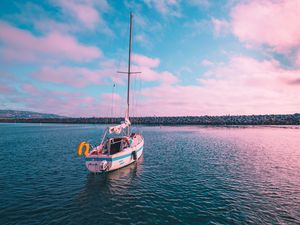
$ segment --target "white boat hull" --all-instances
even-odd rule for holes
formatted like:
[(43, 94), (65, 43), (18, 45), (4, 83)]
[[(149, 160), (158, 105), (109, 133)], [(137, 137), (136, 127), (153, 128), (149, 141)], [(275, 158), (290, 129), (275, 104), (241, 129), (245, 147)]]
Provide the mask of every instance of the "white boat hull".
[[(116, 154), (112, 155), (88, 155), (86, 158), (86, 166), (89, 171), (93, 173), (100, 173), (107, 172), (119, 169), (128, 165), (136, 161), (142, 156), (143, 152), (144, 141), (142, 138), (141, 142), (137, 143), (136, 145), (126, 149)], [(105, 161), (106, 167), (103, 166), (103, 165)]]

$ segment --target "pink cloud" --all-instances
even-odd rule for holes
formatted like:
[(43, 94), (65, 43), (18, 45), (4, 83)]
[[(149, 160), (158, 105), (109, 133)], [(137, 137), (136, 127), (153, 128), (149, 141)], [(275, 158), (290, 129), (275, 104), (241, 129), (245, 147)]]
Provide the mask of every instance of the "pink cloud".
[(167, 83), (172, 84), (170, 83), (175, 83), (179, 80), (176, 76), (171, 73), (167, 71), (158, 72), (158, 71), (154, 69), (159, 66), (160, 62), (159, 58), (153, 58), (138, 54), (133, 54), (132, 61), (134, 62), (133, 71), (139, 71), (142, 73), (139, 75), (143, 81), (157, 81), (161, 82), (165, 84)]
[(75, 18), (85, 27), (89, 29), (95, 29), (100, 26), (101, 27), (101, 31), (109, 35), (113, 35), (113, 34), (112, 30), (108, 27), (106, 23), (103, 19), (101, 15), (102, 12), (106, 12), (110, 10), (110, 7), (106, 0), (99, 1), (95, 0), (85, 1), (86, 0), (72, 1), (58, 0), (57, 2), (60, 7), (65, 11), (68, 16), (71, 16)]
[(0, 87), (0, 94), (5, 94), (3, 95), (11, 94), (15, 91), (14, 88), (13, 88), (10, 86), (3, 84), (1, 84)]
[(49, 113), (54, 113), (62, 115), (71, 116), (100, 116), (103, 112), (99, 109), (103, 108), (101, 101), (91, 96), (89, 96), (84, 93), (80, 93), (78, 92), (74, 93), (63, 91), (56, 90), (56, 91), (44, 89), (41, 89), (32, 85), (22, 85), (22, 94), (15, 98), (15, 101), (23, 104), (26, 109), (40, 112)]
[(100, 57), (103, 53), (98, 48), (84, 45), (78, 43), (74, 37), (67, 35), (54, 32), (50, 33), (46, 36), (42, 36), (38, 37), (27, 31), (20, 29), (14, 27), (4, 22), (0, 22), (0, 42), (4, 45), (3, 50), (3, 54), (4, 58), (10, 60), (22, 60), (26, 61), (38, 60), (49, 57), (56, 60), (61, 59), (71, 60), (78, 61), (89, 61)]
[[(134, 115), (144, 116), (163, 115), (161, 116), (196, 115), (257, 114), (284, 113), (295, 113), (300, 111), (300, 91), (299, 87), (300, 83), (300, 70), (282, 68), (277, 60), (267, 60), (261, 61), (248, 57), (233, 57), (227, 64), (221, 63), (213, 66), (192, 85), (180, 85), (176, 83), (168, 82), (161, 82), (159, 86), (153, 87), (143, 88), (139, 94), (135, 96), (135, 101), (132, 101), (132, 106), (131, 110)], [(22, 85), (22, 91), (15, 100), (16, 103), (21, 103), (28, 109), (32, 109), (43, 112), (51, 112), (69, 116), (111, 116), (112, 112), (117, 116), (123, 116), (125, 107), (125, 97), (117, 94), (107, 93), (102, 94), (98, 97), (90, 96), (85, 93), (76, 92), (76, 93), (59, 90), (54, 91), (39, 88), (30, 84)]]
[(162, 72), (158, 74), (159, 78), (163, 84), (173, 84), (178, 82), (178, 78), (171, 73), (167, 71), (163, 71), (165, 72)]
[(300, 70), (289, 70), (281, 68), (279, 63), (274, 60), (259, 61), (252, 58), (244, 57), (233, 57), (228, 64), (218, 64), (198, 79), (199, 84), (182, 86), (183, 85), (163, 85), (156, 87), (147, 88), (142, 91), (142, 95), (146, 98), (140, 105), (140, 110), (142, 110), (142, 115), (170, 115), (174, 116), (181, 115), (214, 115), (237, 114), (259, 114), (282, 113), (295, 113), (300, 111), (300, 91), (298, 83), (300, 79)]
[(106, 116), (112, 117), (123, 116), (125, 115), (126, 102), (126, 98), (124, 95), (123, 97), (116, 93), (103, 93), (105, 94), (101, 94), (100, 98), (101, 102), (102, 113)]
[(55, 67), (57, 68), (49, 67), (43, 67), (38, 71), (32, 74), (32, 78), (33, 77), (39, 80), (49, 82), (60, 84), (69, 85), (76, 87), (82, 87), (93, 84), (99, 84), (103, 83), (102, 80), (104, 76), (108, 76), (102, 71), (98, 70), (92, 70), (82, 67), (68, 67), (65, 66), (61, 67)]
[(40, 20), (34, 19), (34, 25), (37, 30), (44, 32), (51, 32), (55, 31), (60, 33), (77, 32), (81, 31), (82, 29), (81, 27), (76, 24), (72, 23), (64, 23), (58, 22), (54, 20), (50, 19), (46, 19)]
[(17, 4), (20, 8), (20, 12), (16, 14), (11, 15), (11, 20), (16, 20), (20, 25), (20, 22), (27, 25), (33, 25), (38, 31), (47, 32), (53, 32), (53, 31), (62, 33), (75, 32), (86, 32), (86, 29), (91, 29), (96, 30), (109, 35), (113, 35), (112, 31), (107, 25), (106, 21), (103, 19), (101, 14), (105, 12), (109, 12), (111, 9), (109, 5), (106, 0), (100, 0), (102, 1), (94, 0), (66, 0), (53, 0), (50, 2), (56, 9), (56, 13), (60, 19), (60, 21), (53, 19), (52, 16), (42, 4), (36, 4), (31, 2), (19, 4)]
[(139, 66), (142, 66), (152, 68), (158, 67), (160, 63), (160, 60), (157, 58), (151, 58), (143, 55), (137, 54), (133, 54), (132, 57), (132, 61)]
[(95, 28), (96, 24), (99, 23), (100, 19), (100, 18), (99, 14), (95, 8), (90, 5), (82, 3), (78, 3), (74, 1), (59, 1), (60, 5), (65, 9), (69, 11), (83, 23), (86, 27), (91, 28)]
[(166, 71), (159, 72), (151, 68), (144, 66), (134, 66), (133, 69), (135, 71), (142, 71), (140, 72), (142, 73), (135, 76), (140, 76), (141, 79), (148, 82), (153, 82), (155, 81), (160, 82), (166, 84), (170, 84), (178, 82), (178, 78), (170, 72)]
[(299, 46), (300, 42), (300, 22), (299, 18), (300, 12), (300, 4), (299, 0), (286, 0), (276, 1), (268, 0), (264, 1), (254, 0), (239, 4), (231, 11), (233, 33), (243, 42), (244, 42), (256, 45), (267, 45), (271, 47), (276, 51), (281, 52), (285, 52), (294, 47)]
[(201, 62), (201, 65), (204, 66), (212, 66), (214, 63), (207, 59), (203, 59)]
[(41, 92), (39, 89), (30, 84), (25, 84), (22, 86), (22, 90), (31, 95), (35, 95), (38, 96)]
[(97, 69), (91, 69), (87, 67), (55, 66), (57, 67), (51, 66), (43, 66), (38, 70), (30, 74), (31, 77), (43, 82), (66, 85), (74, 87), (81, 88), (91, 85), (100, 85), (107, 84), (107, 82), (112, 81), (114, 84), (123, 85), (125, 84), (126, 75), (122, 74), (117, 74), (115, 62), (114, 60), (105, 60), (100, 63), (101, 68)]
[(116, 102), (122, 101), (120, 100), (122, 99), (120, 95), (115, 93), (105, 93), (101, 95), (101, 97), (104, 101), (111, 102), (113, 101)]
[(16, 81), (16, 77), (15, 75), (10, 73), (0, 71), (0, 95), (9, 96), (7, 95), (12, 95), (16, 92), (16, 88), (15, 88), (14, 84)]
[(107, 68), (116, 68), (116, 64), (115, 60), (111, 60), (107, 59), (108, 60), (102, 60), (100, 63), (101, 66)]
[(81, 102), (87, 105), (93, 104), (94, 100), (95, 101), (94, 97), (88, 96), (81, 98)]

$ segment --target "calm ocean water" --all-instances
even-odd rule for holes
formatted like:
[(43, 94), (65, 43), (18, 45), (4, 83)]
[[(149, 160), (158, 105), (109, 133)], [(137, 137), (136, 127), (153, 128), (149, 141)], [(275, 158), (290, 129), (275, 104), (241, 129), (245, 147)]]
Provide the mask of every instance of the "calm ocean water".
[(84, 140), (96, 143), (100, 141), (105, 126), (93, 125), (16, 124), (0, 124), (0, 224), (126, 224), (130, 223), (153, 224), (246, 224), (300, 224), (300, 127), (281, 128), (277, 127), (220, 128), (191, 127), (142, 127), (145, 140), (144, 156), (138, 163), (105, 175), (92, 175), (86, 170), (83, 159), (76, 156), (77, 143)]

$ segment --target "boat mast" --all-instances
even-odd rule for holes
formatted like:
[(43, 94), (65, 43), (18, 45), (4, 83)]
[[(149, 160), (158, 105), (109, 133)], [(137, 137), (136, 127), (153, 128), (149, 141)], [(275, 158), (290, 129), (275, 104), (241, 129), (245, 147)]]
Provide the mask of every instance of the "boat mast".
[[(129, 42), (129, 46), (128, 63), (128, 79), (127, 96), (127, 104), (126, 119), (130, 120), (129, 119), (129, 115), (130, 99), (130, 83), (131, 67), (131, 56), (132, 40), (132, 20), (133, 16), (131, 11), (130, 13), (130, 31)], [(130, 135), (130, 128), (128, 125), (128, 129), (127, 134)]]

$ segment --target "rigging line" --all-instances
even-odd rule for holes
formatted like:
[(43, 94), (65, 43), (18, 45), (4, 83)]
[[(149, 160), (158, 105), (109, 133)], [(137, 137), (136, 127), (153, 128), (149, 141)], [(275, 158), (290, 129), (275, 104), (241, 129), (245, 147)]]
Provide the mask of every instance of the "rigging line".
[(135, 124), (136, 123), (136, 119), (135, 121), (136, 115), (136, 76), (133, 76), (133, 80), (132, 84), (133, 88), (132, 103), (133, 103), (132, 105), (132, 109), (134, 120)]
[(139, 92), (138, 85), (140, 77), (139, 75), (136, 79), (136, 84), (137, 82), (136, 87), (137, 85), (136, 92), (136, 99), (137, 113), (137, 124), (139, 124), (140, 109), (139, 102)]
[[(137, 98), (136, 102), (137, 101), (138, 113), (137, 122), (139, 126), (141, 122), (140, 119), (141, 114), (140, 101), (140, 97), (139, 84), (140, 76), (138, 76), (137, 79)], [(140, 128), (139, 129), (140, 131)]]
[(133, 77), (132, 82), (132, 89), (131, 102), (132, 104), (131, 105), (132, 119), (135, 120), (133, 119), (135, 116), (135, 77)]
[(111, 122), (113, 125), (114, 121), (114, 102), (115, 90), (115, 86), (117, 85), (113, 84), (112, 91), (112, 100), (111, 98), (112, 103), (111, 116)]
[(137, 125), (138, 123), (139, 110), (138, 99), (138, 90), (137, 85), (138, 77), (136, 77), (135, 83), (136, 89), (135, 93), (136, 91), (136, 97), (135, 101), (136, 107), (136, 115)]
[(141, 119), (142, 113), (142, 78), (143, 77), (139, 76), (139, 92), (140, 106), (141, 110), (140, 119), (140, 124), (142, 124), (142, 117)]
[[(139, 122), (139, 118), (138, 120), (139, 114), (139, 110), (138, 97), (139, 99), (138, 92), (138, 81), (140, 76), (139, 76), (141, 72), (139, 72), (137, 76), (134, 76), (134, 80), (133, 84), (134, 88), (134, 93), (133, 97), (134, 96), (133, 100), (134, 104), (134, 114), (135, 122), (138, 126)], [(138, 65), (137, 67), (138, 71), (140, 68)]]
[(133, 94), (134, 92), (132, 99), (133, 104), (133, 108), (134, 120), (137, 125), (138, 123), (137, 117), (138, 115), (138, 111), (137, 98), (136, 94), (137, 96), (137, 78), (138, 77), (134, 76), (133, 81)]
[(130, 108), (131, 112), (131, 117), (133, 120), (135, 112), (134, 109), (135, 111), (134, 102), (134, 94), (135, 96), (134, 89), (134, 76), (132, 80), (131, 78), (131, 86), (132, 90), (131, 88), (132, 93), (130, 97), (132, 98), (130, 98), (131, 104), (131, 110)]
[[(143, 97), (142, 93), (143, 87), (143, 81), (141, 76), (140, 79), (140, 92), (141, 106), (142, 106)], [(141, 124), (142, 122), (142, 117), (141, 119)], [(142, 115), (141, 114), (141, 116), (142, 116)]]
[(139, 86), (140, 80), (140, 76), (138, 76), (137, 79), (137, 99), (138, 113), (138, 124), (140, 124), (140, 117), (141, 113), (140, 104), (140, 91)]
[(136, 121), (137, 113), (138, 111), (136, 97), (137, 99), (136, 93), (137, 95), (136, 88), (136, 79), (137, 79), (135, 75), (134, 80), (134, 114), (135, 112), (134, 116)]

